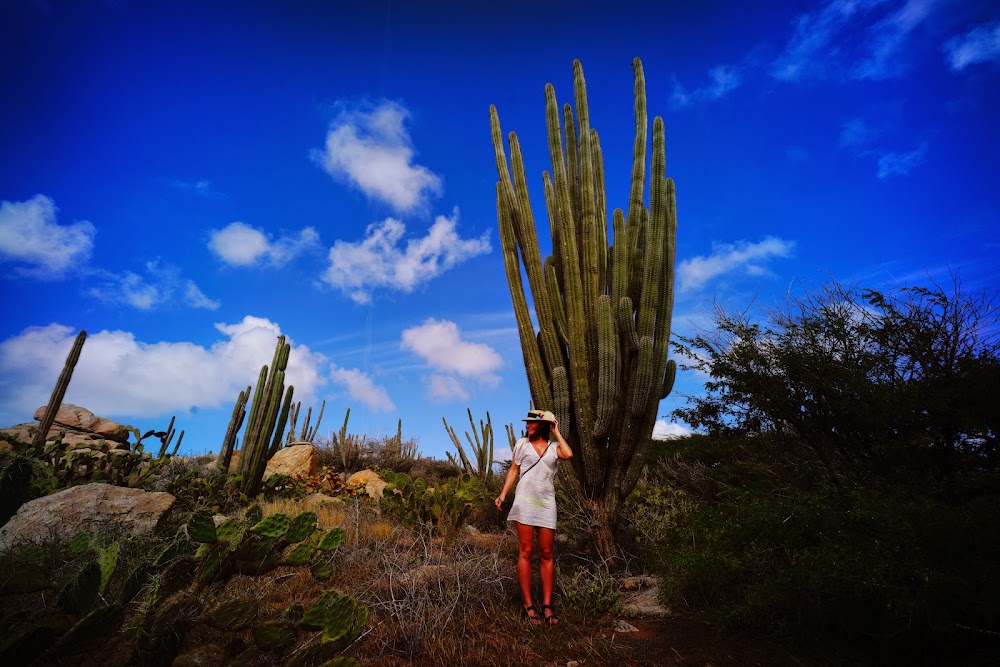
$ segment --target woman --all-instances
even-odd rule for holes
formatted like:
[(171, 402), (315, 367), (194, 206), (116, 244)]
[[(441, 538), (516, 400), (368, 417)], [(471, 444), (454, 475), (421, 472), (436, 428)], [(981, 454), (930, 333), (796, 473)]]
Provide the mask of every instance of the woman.
[[(513, 522), (517, 532), (519, 547), (517, 571), (525, 612), (531, 623), (540, 625), (543, 617), (550, 626), (559, 622), (552, 606), (554, 567), (552, 552), (556, 525), (555, 491), (553, 482), (559, 460), (572, 458), (573, 452), (559, 431), (558, 422), (551, 411), (530, 410), (525, 420), (527, 436), (517, 441), (512, 454), (512, 463), (501, 492), (493, 503), (499, 510), (512, 486), (517, 482), (517, 492), (508, 516), (508, 522)], [(543, 602), (540, 609), (534, 605), (531, 593), (531, 562), (534, 544), (534, 533), (537, 528)], [(549, 438), (554, 438), (556, 446), (552, 447)]]

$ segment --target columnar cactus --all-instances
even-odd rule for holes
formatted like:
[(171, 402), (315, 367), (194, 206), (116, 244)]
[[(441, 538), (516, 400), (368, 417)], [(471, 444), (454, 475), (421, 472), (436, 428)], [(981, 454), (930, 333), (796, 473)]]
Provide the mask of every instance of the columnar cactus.
[(87, 334), (85, 330), (81, 330), (76, 338), (52, 393), (48, 404), (40, 422), (39, 428), (34, 437), (33, 444), (36, 456), (40, 456), (45, 446), (46, 438), (64, 397), (76, 365), (79, 359)]
[(478, 432), (471, 413), (471, 409), (467, 408), (468, 417), (472, 431), (472, 436), (467, 431), (465, 434), (476, 461), (475, 467), (465, 453), (463, 447), (454, 429), (449, 425), (444, 417), (442, 419), (447, 433), (458, 451), (462, 466), (467, 474), (477, 477), (481, 481), (485, 483), (492, 477), (494, 434), (490, 416), (488, 411), (485, 423), (480, 419)]
[(243, 424), (246, 413), (246, 406), (251, 392), (251, 388), (249, 385), (245, 391), (241, 391), (237, 399), (217, 461), (217, 468), (227, 474), (230, 465), (233, 452), (235, 447), (236, 437)]
[(272, 432), (278, 442), (283, 434), (294, 390), (291, 386), (284, 390), (284, 378), (291, 346), (282, 334), (278, 339), (270, 373), (266, 365), (262, 367), (252, 404), (249, 419), (243, 441), (238, 472), (243, 477), (242, 491), (251, 496), (258, 493), (266, 465), (267, 458), (271, 445)]
[[(546, 85), (546, 115), (552, 174), (543, 171), (543, 188), (551, 230), (552, 255), (542, 260), (517, 135), (509, 134), (509, 166), (496, 107), (489, 108), (499, 179), (496, 188), (500, 236), (533, 405), (552, 409), (560, 420), (560, 428), (578, 453), (572, 460), (574, 488), (582, 493), (592, 513), (597, 548), (609, 558), (614, 552), (613, 531), (621, 504), (634, 487), (645, 462), (660, 400), (671, 392), (677, 366), (667, 359), (673, 301), (676, 224), (674, 182), (666, 176), (664, 125), (660, 116), (653, 120), (649, 206), (644, 205), (647, 135), (645, 86), (641, 61), (633, 60), (636, 129), (628, 213), (615, 209), (609, 219), (605, 194), (603, 160), (597, 132), (591, 128), (583, 70), (579, 60), (573, 63), (576, 109), (567, 103), (560, 114), (553, 85)], [(523, 264), (538, 322), (537, 332), (532, 322), (521, 277)]]

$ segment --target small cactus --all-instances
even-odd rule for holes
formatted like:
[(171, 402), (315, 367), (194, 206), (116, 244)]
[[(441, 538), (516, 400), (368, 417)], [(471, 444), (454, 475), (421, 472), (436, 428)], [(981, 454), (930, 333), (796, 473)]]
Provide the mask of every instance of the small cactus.
[(270, 652), (280, 652), (290, 647), (295, 643), (297, 636), (296, 629), (291, 623), (283, 621), (271, 621), (273, 622), (260, 623), (253, 626), (252, 633), (254, 644), (262, 650)]
[(283, 539), (287, 542), (295, 544), (304, 540), (313, 535), (318, 518), (316, 514), (312, 512), (303, 512), (296, 516), (292, 521), (290, 526), (285, 534)]
[(346, 532), (343, 528), (335, 527), (328, 531), (320, 540), (317, 546), (318, 549), (324, 551), (332, 551), (338, 548), (344, 541), (346, 537)]
[(187, 525), (189, 537), (197, 542), (204, 544), (213, 544), (218, 541), (218, 535), (212, 514), (207, 511), (198, 511), (193, 514), (189, 520)]
[(223, 630), (238, 630), (246, 627), (257, 613), (258, 607), (255, 601), (248, 599), (235, 599), (222, 602), (207, 610), (201, 617), (202, 622), (216, 629)]
[(266, 517), (250, 528), (249, 530), (265, 537), (275, 538), (281, 538), (286, 534), (291, 526), (291, 519), (286, 515), (281, 513), (272, 515)]
[(305, 564), (311, 560), (315, 554), (317, 550), (316, 546), (308, 543), (302, 543), (294, 547), (284, 559), (284, 563), (291, 565), (300, 566)]

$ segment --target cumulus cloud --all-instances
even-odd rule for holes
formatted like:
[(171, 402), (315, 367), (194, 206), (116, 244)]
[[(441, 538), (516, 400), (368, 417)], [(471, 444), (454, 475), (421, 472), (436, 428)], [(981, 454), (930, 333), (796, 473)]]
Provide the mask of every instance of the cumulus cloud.
[(454, 322), (429, 318), (421, 325), (403, 330), (401, 337), (402, 348), (413, 352), (422, 358), (433, 369), (456, 374), (463, 377), (488, 377), (502, 365), (502, 358), (493, 348), (485, 344), (469, 342), (462, 340), (458, 327)]
[(193, 280), (183, 278), (179, 269), (171, 265), (161, 265), (157, 259), (146, 263), (144, 276), (127, 270), (119, 273), (103, 271), (94, 272), (98, 277), (98, 284), (86, 290), (87, 294), (110, 304), (123, 305), (141, 310), (150, 310), (157, 306), (170, 305), (183, 305), (193, 308), (216, 310), (220, 307), (220, 303), (207, 297)]
[(768, 237), (758, 243), (738, 242), (736, 244), (714, 243), (712, 255), (698, 256), (680, 262), (677, 271), (680, 292), (687, 292), (701, 288), (710, 281), (721, 275), (737, 272), (755, 276), (769, 274), (765, 264), (772, 259), (789, 257), (794, 249), (795, 242), (773, 237)]
[(941, 0), (830, 0), (816, 11), (796, 16), (794, 32), (784, 49), (772, 64), (771, 75), (778, 80), (794, 82), (812, 79), (837, 78), (852, 80), (883, 80), (900, 75), (908, 64), (903, 51), (910, 36), (932, 13)]
[(677, 423), (669, 423), (665, 420), (660, 419), (655, 421), (652, 437), (656, 440), (670, 440), (690, 436), (693, 432), (689, 429)]
[(311, 227), (306, 227), (294, 235), (283, 235), (275, 240), (260, 230), (237, 220), (221, 229), (210, 231), (209, 249), (226, 264), (234, 266), (251, 266), (263, 261), (277, 267), (286, 264), (300, 254), (317, 245), (319, 241), (318, 231)]
[(370, 375), (358, 369), (345, 369), (333, 364), (330, 368), (330, 376), (333, 381), (346, 389), (351, 399), (362, 403), (377, 412), (392, 412), (397, 408), (385, 388), (376, 384)]
[(978, 26), (963, 35), (957, 36), (947, 41), (943, 47), (949, 66), (955, 71), (960, 71), (971, 65), (979, 63), (1000, 60), (1000, 21), (992, 24)]
[(338, 240), (329, 251), (329, 266), (323, 277), (324, 282), (343, 292), (356, 302), (362, 304), (370, 302), (373, 289), (386, 288), (408, 293), (459, 263), (491, 251), (487, 233), (477, 239), (462, 239), (455, 230), (459, 215), (456, 207), (451, 218), (438, 215), (425, 237), (407, 240), (404, 247), (400, 247), (406, 228), (401, 221), (392, 218), (367, 226), (364, 240), (354, 243)]
[(877, 175), (879, 179), (885, 180), (891, 176), (906, 176), (916, 167), (925, 161), (928, 145), (924, 143), (912, 151), (900, 153), (891, 152), (882, 154), (879, 158)]
[(367, 196), (384, 202), (401, 212), (411, 211), (424, 205), (430, 195), (439, 195), (442, 189), (440, 177), (425, 167), (414, 163), (414, 149), (406, 126), (411, 114), (396, 102), (384, 101), (373, 107), (344, 110), (333, 122), (328, 130), (324, 148), (313, 151), (313, 158), (328, 174), (357, 188)]
[(21, 274), (40, 279), (60, 279), (71, 269), (84, 267), (89, 261), (96, 229), (90, 221), (78, 221), (62, 226), (57, 220), (57, 209), (52, 199), (40, 194), (22, 202), (0, 201), (0, 261), (12, 262)]
[(671, 100), (675, 108), (686, 107), (698, 102), (713, 101), (720, 99), (740, 86), (743, 82), (743, 68), (738, 66), (722, 65), (709, 70), (709, 83), (699, 88), (688, 91), (675, 79), (673, 85)]
[(458, 327), (454, 322), (429, 318), (421, 325), (404, 330), (401, 335), (401, 347), (416, 354), (435, 372), (426, 379), (426, 395), (432, 400), (443, 403), (459, 400), (468, 400), (468, 392), (460, 379), (473, 380), (483, 385), (494, 386), (501, 381), (495, 372), (502, 366), (503, 360), (497, 351), (488, 345), (463, 340)]
[[(105, 416), (152, 417), (231, 405), (239, 391), (256, 382), (261, 366), (271, 362), (280, 326), (266, 319), (246, 316), (241, 322), (216, 324), (216, 330), (225, 337), (207, 347), (188, 342), (148, 342), (137, 340), (132, 332), (103, 330), (88, 336), (65, 399)], [(63, 324), (55, 323), (42, 327), (30, 327), (0, 343), (0, 417), (10, 423), (29, 420), (35, 409), (48, 401), (54, 381), (58, 377), (77, 331)], [(295, 386), (296, 396), (308, 400), (325, 381), (319, 373), (326, 363), (325, 357), (302, 345), (292, 346), (286, 373), (286, 383)]]
[(426, 392), (427, 398), (437, 403), (445, 404), (457, 401), (469, 401), (469, 395), (460, 382), (456, 377), (449, 375), (433, 374), (427, 379)]

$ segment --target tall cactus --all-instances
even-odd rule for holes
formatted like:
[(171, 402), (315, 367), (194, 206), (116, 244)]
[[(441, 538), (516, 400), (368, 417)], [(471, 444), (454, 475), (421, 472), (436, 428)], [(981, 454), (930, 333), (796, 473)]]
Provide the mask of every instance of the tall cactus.
[(484, 484), (492, 478), (493, 455), (494, 445), (494, 434), (491, 419), (488, 411), (485, 422), (480, 420), (478, 432), (470, 408), (467, 407), (467, 411), (472, 433), (466, 432), (465, 436), (476, 459), (475, 466), (466, 455), (460, 440), (455, 431), (448, 423), (444, 417), (442, 418), (446, 431), (458, 451), (462, 466), (469, 475), (477, 478)]
[[(603, 557), (615, 557), (614, 531), (622, 503), (635, 486), (648, 454), (659, 401), (669, 395), (677, 366), (667, 356), (673, 305), (676, 222), (674, 182), (667, 178), (663, 119), (657, 116), (653, 123), (649, 205), (644, 204), (648, 138), (645, 85), (641, 60), (633, 60), (635, 133), (628, 212), (616, 209), (608, 216), (601, 145), (590, 121), (583, 67), (578, 60), (573, 63), (575, 108), (567, 103), (560, 112), (553, 85), (547, 84), (545, 91), (549, 152), (553, 168), (542, 177), (553, 255), (541, 259), (520, 146), (515, 132), (508, 135), (509, 163), (496, 107), (490, 106), (491, 128), (499, 179), (496, 188), (500, 238), (533, 404), (553, 410), (575, 451), (571, 484), (591, 512), (595, 543)], [(531, 319), (522, 279), (522, 266), (527, 277), (538, 325), (537, 332)]]
[(81, 330), (76, 338), (52, 393), (48, 404), (40, 422), (39, 428), (35, 435), (32, 443), (37, 457), (41, 455), (44, 449), (47, 435), (53, 423), (66, 392), (76, 365), (79, 359), (87, 334), (85, 330)]
[(243, 479), (241, 491), (252, 497), (258, 493), (265, 469), (272, 433), (276, 434), (275, 439), (280, 440), (285, 428), (294, 390), (290, 385), (285, 392), (284, 379), (290, 351), (290, 346), (283, 335), (278, 337), (275, 352), (270, 369), (266, 365), (262, 367), (254, 394), (243, 442), (238, 471)]
[(252, 389), (249, 385), (245, 391), (241, 391), (237, 399), (216, 464), (218, 469), (224, 473), (228, 473), (233, 453), (235, 447), (236, 437), (242, 427), (246, 412), (246, 406)]

